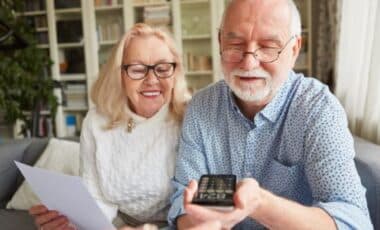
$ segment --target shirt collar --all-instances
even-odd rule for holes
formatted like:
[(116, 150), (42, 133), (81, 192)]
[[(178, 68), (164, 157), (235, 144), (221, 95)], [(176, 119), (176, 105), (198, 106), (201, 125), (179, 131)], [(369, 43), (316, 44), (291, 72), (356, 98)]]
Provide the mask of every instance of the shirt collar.
[(266, 105), (263, 110), (262, 110), (257, 114), (260, 114), (267, 119), (273, 123), (278, 119), (282, 112), (285, 104), (288, 99), (289, 91), (290, 93), (293, 84), (292, 84), (296, 78), (296, 74), (292, 71), (290, 71), (287, 79), (281, 87), (273, 98), (271, 102)]
[[(280, 88), (276, 94), (273, 98), (271, 102), (266, 105), (263, 110), (256, 114), (255, 119), (254, 117), (255, 124), (260, 123), (261, 123), (259, 120), (261, 116), (273, 123), (278, 119), (282, 111), (292, 86), (293, 81), (296, 79), (296, 74), (292, 71), (290, 71), (287, 79), (283, 85)], [(228, 96), (229, 103), (234, 107), (232, 108), (242, 116), (248, 120), (241, 112), (240, 109), (236, 103), (236, 100), (234, 95), (231, 89), (228, 87), (229, 91)]]

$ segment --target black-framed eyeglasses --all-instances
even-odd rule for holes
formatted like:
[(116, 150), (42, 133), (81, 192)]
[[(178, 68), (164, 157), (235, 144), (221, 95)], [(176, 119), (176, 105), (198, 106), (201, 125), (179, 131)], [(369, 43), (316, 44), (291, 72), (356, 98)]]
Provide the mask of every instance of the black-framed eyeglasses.
[(162, 79), (172, 77), (175, 71), (176, 65), (175, 61), (169, 63), (158, 63), (154, 65), (136, 64), (128, 64), (122, 65), (122, 67), (126, 72), (128, 77), (134, 80), (140, 80), (146, 78), (150, 69), (152, 69), (156, 77)]
[(233, 63), (238, 63), (242, 61), (247, 54), (252, 54), (255, 59), (263, 63), (270, 63), (275, 61), (278, 60), (279, 56), (286, 47), (290, 42), (292, 39), (296, 37), (296, 35), (294, 35), (288, 40), (282, 48), (267, 48), (263, 47), (259, 48), (252, 52), (246, 52), (240, 49), (233, 48), (224, 50), (220, 53), (221, 56), (223, 61)]

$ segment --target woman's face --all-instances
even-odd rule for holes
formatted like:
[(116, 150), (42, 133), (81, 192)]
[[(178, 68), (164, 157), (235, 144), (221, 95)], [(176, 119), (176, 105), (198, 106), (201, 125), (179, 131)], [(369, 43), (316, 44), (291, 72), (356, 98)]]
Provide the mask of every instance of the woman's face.
[[(138, 80), (132, 79), (124, 68), (122, 68), (122, 75), (124, 87), (129, 105), (132, 111), (141, 116), (148, 118), (153, 116), (165, 104), (171, 101), (173, 87), (174, 87), (175, 76), (176, 72), (170, 77), (166, 78), (158, 78), (154, 73), (153, 69), (149, 69), (145, 78)], [(121, 65), (142, 64), (151, 66), (161, 63), (171, 63), (175, 62), (174, 57), (165, 42), (154, 36), (148, 36), (144, 37), (138, 37), (132, 38), (128, 46), (124, 52), (124, 57)], [(133, 70), (133, 73), (141, 74), (145, 71), (138, 68)], [(156, 68), (156, 72), (167, 70), (160, 68)], [(132, 72), (131, 69), (127, 72)]]

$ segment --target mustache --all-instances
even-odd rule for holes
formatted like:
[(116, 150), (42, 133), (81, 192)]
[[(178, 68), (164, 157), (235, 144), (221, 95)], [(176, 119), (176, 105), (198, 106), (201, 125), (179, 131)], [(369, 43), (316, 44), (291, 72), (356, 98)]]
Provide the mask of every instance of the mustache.
[(265, 79), (271, 77), (271, 75), (267, 72), (263, 70), (258, 69), (247, 71), (242, 70), (238, 69), (235, 69), (230, 72), (230, 76), (236, 77), (234, 76), (245, 77), (249, 78), (247, 77), (263, 78)]

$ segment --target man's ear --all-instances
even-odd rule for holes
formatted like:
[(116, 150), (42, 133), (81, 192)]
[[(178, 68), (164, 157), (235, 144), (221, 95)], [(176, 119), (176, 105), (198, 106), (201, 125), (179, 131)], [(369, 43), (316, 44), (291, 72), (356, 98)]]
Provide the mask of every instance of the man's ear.
[(302, 36), (300, 35), (301, 36), (296, 36), (295, 39), (296, 39), (295, 43), (292, 48), (292, 52), (295, 59), (298, 57), (300, 50), (302, 46)]
[(302, 36), (296, 36), (295, 39), (296, 39), (295, 42), (292, 47), (292, 66), (294, 69), (295, 65), (295, 64), (300, 52), (302, 44)]

